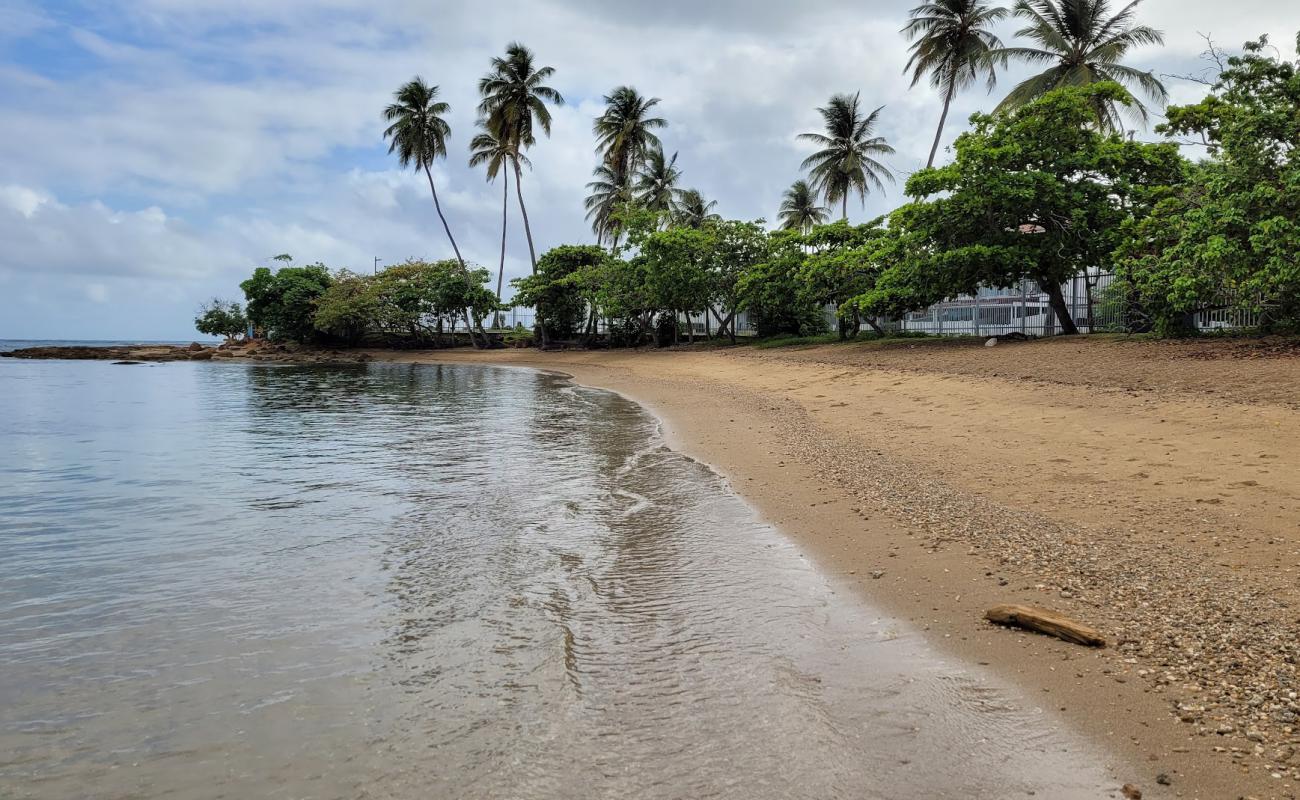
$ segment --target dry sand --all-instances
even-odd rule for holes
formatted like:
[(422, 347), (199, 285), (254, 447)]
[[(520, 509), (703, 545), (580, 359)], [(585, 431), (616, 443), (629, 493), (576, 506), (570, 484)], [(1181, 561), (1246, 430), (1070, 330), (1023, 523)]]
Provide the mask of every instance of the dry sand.
[[(930, 340), (804, 348), (540, 353), (528, 350), (375, 354), (389, 360), (492, 363), (561, 370), (586, 385), (616, 390), (642, 403), (662, 418), (670, 444), (714, 467), (844, 584), (927, 631), (935, 642), (960, 656), (992, 666), (1049, 704), (1121, 759), (1146, 797), (1293, 798), (1300, 792), (1300, 364), (1300, 351), (1287, 342), (1150, 343), (1111, 339), (1060, 339), (992, 347)], [(1103, 629), (1113, 645), (1098, 651), (994, 627), (980, 619), (985, 608), (1004, 601), (1046, 605)]]

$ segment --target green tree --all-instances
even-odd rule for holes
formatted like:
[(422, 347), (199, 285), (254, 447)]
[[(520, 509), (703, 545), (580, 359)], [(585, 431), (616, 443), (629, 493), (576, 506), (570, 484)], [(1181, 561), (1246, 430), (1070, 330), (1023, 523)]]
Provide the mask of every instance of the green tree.
[[(870, 290), (883, 266), (878, 257), (878, 241), (887, 235), (881, 217), (863, 225), (853, 226), (842, 220), (816, 228), (803, 238), (810, 252), (805, 258), (798, 275), (801, 292), (817, 306), (836, 305), (840, 339), (857, 335), (861, 320), (858, 307), (852, 300)], [(870, 314), (865, 320), (878, 333), (884, 333), (874, 317)]]
[[(646, 294), (650, 304), (664, 313), (673, 321), (672, 336), (674, 343), (679, 339), (679, 315), (706, 312), (711, 298), (712, 283), (709, 269), (715, 238), (711, 230), (688, 227), (672, 227), (666, 230), (652, 232), (638, 242), (646, 284)], [(689, 336), (694, 342), (694, 329), (692, 325)]]
[(356, 345), (367, 332), (377, 327), (381, 316), (381, 297), (375, 276), (365, 276), (343, 270), (335, 275), (332, 283), (317, 299), (313, 316), (313, 324), (317, 330), (329, 337), (349, 345)]
[(805, 159), (800, 167), (809, 170), (812, 184), (828, 203), (842, 205), (842, 217), (847, 219), (847, 204), (850, 195), (856, 193), (863, 202), (871, 186), (883, 191), (883, 180), (893, 181), (892, 172), (875, 157), (895, 152), (883, 137), (872, 136), (883, 106), (865, 115), (860, 104), (860, 94), (840, 94), (832, 96), (827, 106), (818, 109), (824, 121), (825, 133), (812, 132), (800, 134), (798, 138), (818, 145), (820, 149)]
[[(1046, 65), (1046, 70), (1019, 83), (997, 107), (995, 114), (1015, 109), (1057, 88), (1088, 86), (1104, 81), (1142, 90), (1152, 101), (1163, 103), (1167, 96), (1166, 88), (1153, 74), (1121, 63), (1138, 46), (1164, 44), (1163, 34), (1154, 28), (1135, 24), (1136, 10), (1142, 0), (1133, 0), (1113, 15), (1108, 0), (1017, 0), (1012, 13), (1027, 23), (1016, 35), (1032, 41), (1037, 46), (1001, 48), (993, 53), (1001, 60), (1017, 60), (1036, 65)], [(1098, 123), (1112, 131), (1124, 130), (1118, 109), (1125, 106), (1145, 122), (1148, 110), (1130, 96), (1126, 104), (1096, 95), (1094, 112)]]
[(437, 100), (438, 86), (428, 85), (418, 75), (394, 93), (395, 102), (387, 106), (383, 114), (385, 120), (390, 123), (383, 136), (390, 141), (389, 153), (396, 153), (402, 166), (425, 172), (436, 210), (458, 261), (463, 267), (465, 263), (441, 207), (431, 171), (432, 162), (447, 155), (446, 142), (450, 135), (450, 126), (442, 117), (450, 111), (449, 104)]
[(777, 231), (770, 236), (764, 260), (752, 266), (739, 276), (736, 287), (739, 308), (748, 312), (759, 336), (787, 334), (803, 336), (816, 335), (825, 331), (826, 323), (820, 307), (801, 289), (800, 273), (804, 264), (803, 239), (795, 231)]
[(247, 300), (247, 315), (257, 328), (264, 330), (271, 338), (305, 342), (311, 341), (315, 334), (314, 315), (317, 300), (332, 283), (332, 276), (323, 264), (314, 264), (302, 267), (284, 267), (275, 272), (265, 267), (255, 269), (252, 276), (239, 285)]
[(1137, 143), (1100, 131), (1094, 121), (1097, 104), (1132, 102), (1127, 92), (1116, 83), (1052, 91), (1006, 116), (973, 115), (972, 130), (957, 138), (955, 160), (949, 165), (919, 171), (908, 181), (907, 193), (921, 199), (894, 212), (890, 227), (901, 231), (889, 244), (897, 261), (857, 306), (876, 313), (905, 296), (919, 307), (984, 286), (1008, 287), (1030, 278), (1046, 293), (1063, 333), (1078, 333), (1060, 285), (1087, 268), (1110, 268), (1123, 224), (1135, 213), (1133, 202), (1140, 188), (1175, 180), (1182, 166), (1175, 146)]
[[(1209, 95), (1197, 104), (1167, 108), (1167, 123), (1158, 130), (1208, 144), (1210, 157), (1189, 167), (1180, 182), (1153, 188), (1149, 198), (1156, 208), (1150, 216), (1134, 220), (1120, 251), (1120, 273), (1134, 287), (1139, 304), (1154, 316), (1159, 331), (1169, 333), (1188, 329), (1191, 314), (1206, 309), (1227, 307), (1260, 313), (1264, 327), (1300, 324), (1300, 156), (1300, 58), (1292, 62), (1273, 55), (1266, 38), (1246, 44), (1243, 54), (1230, 58)], [(1300, 57), (1300, 35), (1295, 50)]]
[(976, 0), (931, 0), (911, 9), (909, 22), (902, 31), (913, 43), (909, 49), (910, 55), (905, 70), (912, 73), (912, 88), (928, 76), (932, 86), (940, 91), (943, 97), (943, 108), (926, 166), (933, 166), (951, 104), (957, 93), (985, 75), (990, 92), (996, 81), (996, 59), (991, 55), (1002, 47), (1002, 42), (988, 28), (1006, 17), (1007, 9)]
[(483, 98), (478, 111), (487, 118), (491, 127), (513, 151), (510, 161), (515, 174), (517, 198), (524, 226), (533, 272), (537, 270), (537, 261), (529, 219), (523, 197), (521, 164), (528, 163), (521, 154), (536, 144), (535, 130), (540, 129), (546, 136), (550, 135), (552, 118), (546, 103), (563, 106), (563, 95), (543, 82), (554, 76), (554, 69), (548, 66), (536, 67), (534, 54), (526, 46), (512, 41), (507, 47), (505, 58), (493, 58), (490, 71), (479, 83), (479, 92)]
[(825, 223), (829, 217), (829, 209), (818, 204), (817, 194), (805, 180), (796, 180), (785, 193), (778, 214), (782, 230), (793, 230), (806, 234), (814, 227)]
[(222, 336), (228, 339), (234, 339), (244, 334), (248, 326), (248, 320), (240, 304), (232, 301), (224, 301), (218, 298), (201, 305), (195, 320), (195, 326), (199, 333), (212, 336)]
[(708, 261), (709, 287), (709, 311), (719, 322), (718, 335), (728, 335), (732, 344), (736, 343), (736, 317), (742, 303), (740, 293), (740, 279), (746, 274), (768, 258), (770, 252), (768, 234), (758, 222), (727, 220), (714, 223), (706, 228), (713, 239)]
[(557, 247), (543, 254), (538, 263), (538, 273), (511, 281), (515, 289), (514, 301), (519, 304), (533, 306), (536, 310), (538, 327), (541, 331), (543, 347), (552, 341), (573, 339), (583, 322), (588, 309), (583, 294), (584, 286), (580, 280), (581, 272), (600, 263), (607, 256), (600, 247), (566, 245)]

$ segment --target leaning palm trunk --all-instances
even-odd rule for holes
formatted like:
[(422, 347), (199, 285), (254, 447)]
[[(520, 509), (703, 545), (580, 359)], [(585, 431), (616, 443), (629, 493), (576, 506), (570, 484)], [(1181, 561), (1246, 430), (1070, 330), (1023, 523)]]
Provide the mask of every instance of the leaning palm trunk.
[(950, 82), (945, 95), (942, 113), (927, 163), (927, 168), (933, 167), (939, 145), (955, 90), (955, 84)]
[(522, 194), (521, 183), (522, 178), (520, 165), (518, 159), (513, 159), (513, 166), (516, 177), (516, 188), (519, 205), (523, 221), (530, 254), (532, 273), (536, 275), (537, 267), (537, 260), (527, 212)]
[(458, 261), (463, 269), (465, 269), (465, 263), (454, 238), (451, 232), (445, 216), (441, 210), (439, 199), (436, 190), (435, 184), (428, 165), (426, 164), (424, 169), (431, 191), (436, 210)]
[[(465, 279), (467, 286), (471, 285), (466, 265), (452, 234), (445, 216), (441, 210), (440, 204), (435, 185), (428, 164), (424, 164), (424, 169), (431, 191), (437, 213), (443, 225)], [(472, 344), (476, 349), (480, 347), (480, 343), (475, 336), (472, 324), (469, 324), (470, 318), (466, 310), (467, 332)]]
[(499, 329), (502, 324), (502, 320), (500, 307), (502, 299), (503, 282), (507, 235), (508, 207), (508, 174), (504, 175), (502, 225), (501, 245), (497, 288), (496, 293), (498, 308), (495, 314), (494, 327)]

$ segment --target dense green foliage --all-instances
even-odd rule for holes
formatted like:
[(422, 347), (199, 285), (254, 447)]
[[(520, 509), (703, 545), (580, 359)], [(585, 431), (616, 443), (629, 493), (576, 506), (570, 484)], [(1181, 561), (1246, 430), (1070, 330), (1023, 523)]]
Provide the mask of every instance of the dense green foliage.
[(248, 320), (240, 304), (232, 301), (224, 301), (218, 298), (214, 298), (200, 306), (199, 312), (195, 319), (195, 327), (198, 332), (208, 335), (235, 338), (247, 332)]
[(247, 301), (247, 316), (258, 331), (273, 339), (307, 342), (317, 338), (313, 319), (318, 298), (332, 285), (333, 279), (328, 269), (323, 265), (318, 263), (300, 267), (284, 267), (276, 271), (263, 267), (256, 269), (251, 277), (240, 284)]
[[(1134, 287), (1136, 303), (1150, 313), (1158, 330), (1167, 334), (1186, 330), (1190, 313), (1220, 307), (1260, 312), (1263, 327), (1295, 326), (1300, 320), (1300, 65), (1271, 55), (1265, 39), (1247, 45), (1243, 55), (1231, 58), (1210, 95), (1198, 104), (1169, 108), (1163, 131), (1200, 140), (1209, 146), (1209, 158), (1188, 167), (1180, 180), (1150, 191), (1156, 209), (1149, 217), (1133, 223), (1122, 248), (1121, 271)], [(1300, 57), (1300, 36), (1295, 49)]]

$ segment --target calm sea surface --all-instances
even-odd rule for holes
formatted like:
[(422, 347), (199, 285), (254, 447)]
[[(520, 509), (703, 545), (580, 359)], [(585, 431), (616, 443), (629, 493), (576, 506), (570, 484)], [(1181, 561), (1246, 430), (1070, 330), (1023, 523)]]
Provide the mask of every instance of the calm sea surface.
[(336, 368), (197, 363), (142, 365), (0, 359), (0, 798), (1015, 798), (1095, 798), (1111, 786), (1099, 758), (1014, 691), (932, 652), (911, 630), (877, 613), (823, 576), (707, 468), (663, 447), (653, 418), (627, 400), (535, 372), (465, 366), (372, 365)]

